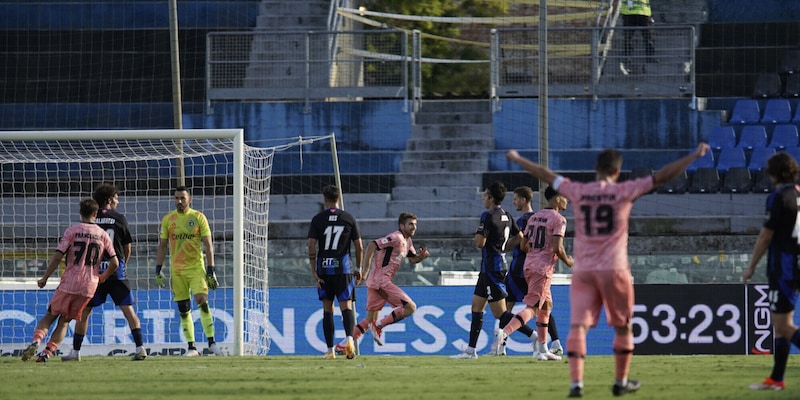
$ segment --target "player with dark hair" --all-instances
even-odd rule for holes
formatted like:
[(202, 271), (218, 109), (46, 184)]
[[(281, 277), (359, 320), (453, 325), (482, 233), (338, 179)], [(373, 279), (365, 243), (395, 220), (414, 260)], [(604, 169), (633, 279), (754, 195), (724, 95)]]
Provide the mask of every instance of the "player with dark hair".
[[(71, 353), (62, 357), (62, 361), (80, 361), (80, 351), (85, 336), (88, 330), (88, 320), (93, 308), (100, 306), (105, 303), (109, 295), (122, 312), (128, 323), (136, 347), (131, 359), (135, 361), (144, 360), (147, 356), (143, 343), (140, 321), (133, 308), (135, 301), (132, 295), (126, 272), (126, 264), (130, 258), (132, 238), (126, 218), (116, 210), (119, 204), (119, 195), (117, 187), (110, 183), (101, 183), (95, 190), (93, 197), (100, 207), (95, 223), (106, 231), (112, 240), (118, 260), (118, 267), (115, 274), (104, 282), (99, 284), (94, 296), (83, 312), (81, 320), (75, 323), (73, 342), (73, 349)], [(101, 273), (107, 268), (108, 262), (105, 255), (100, 269)]]
[[(118, 265), (117, 258), (112, 241), (104, 230), (94, 223), (99, 205), (91, 198), (81, 200), (79, 210), (81, 222), (67, 228), (59, 242), (44, 274), (37, 282), (38, 288), (44, 288), (50, 276), (55, 272), (62, 260), (66, 256), (64, 273), (48, 305), (46, 314), (38, 321), (30, 345), (23, 351), (22, 360), (27, 361), (35, 354), (41, 341), (45, 338), (52, 323), (58, 321), (45, 348), (37, 358), (36, 362), (47, 362), (56, 351), (65, 336), (69, 322), (74, 319), (80, 321), (84, 309), (92, 298), (98, 285), (113, 275)], [(109, 265), (104, 272), (100, 273), (100, 265), (104, 252)]]
[(468, 347), (459, 354), (450, 357), (456, 359), (477, 359), (476, 344), (483, 326), (483, 317), (485, 308), (488, 303), (495, 318), (500, 319), (500, 328), (504, 327), (514, 315), (506, 310), (505, 299), (507, 295), (505, 282), (507, 270), (506, 251), (516, 246), (522, 238), (522, 234), (510, 213), (501, 208), (506, 194), (506, 189), (502, 182), (495, 182), (484, 192), (482, 198), (484, 206), (487, 210), (482, 215), (474, 237), (474, 242), (477, 247), (482, 249), (481, 269), (474, 290), (471, 309), (472, 315)]
[[(398, 219), (398, 230), (369, 243), (366, 250), (363, 260), (362, 276), (366, 276), (367, 296), (367, 317), (357, 324), (352, 338), (357, 341), (368, 329), (372, 334), (374, 341), (379, 345), (383, 345), (382, 330), (385, 326), (398, 322), (411, 315), (416, 309), (416, 305), (406, 292), (399, 287), (392, 281), (405, 258), (412, 264), (418, 263), (431, 256), (426, 248), (422, 248), (417, 252), (412, 242), (412, 238), (417, 231), (417, 218), (414, 214), (403, 212)], [(387, 303), (393, 308), (389, 314), (377, 322), (379, 313)], [(341, 345), (337, 345), (337, 352), (339, 352)]]
[(596, 326), (601, 308), (605, 307), (608, 324), (614, 328), (615, 334), (612, 345), (615, 358), (615, 381), (611, 392), (616, 396), (636, 391), (640, 386), (638, 381), (627, 379), (634, 348), (632, 323), (634, 299), (634, 291), (627, 251), (629, 218), (633, 203), (638, 197), (674, 178), (695, 160), (705, 155), (709, 148), (708, 143), (700, 143), (693, 152), (665, 166), (651, 175), (622, 182), (617, 182), (621, 172), (622, 156), (618, 151), (611, 149), (603, 150), (598, 156), (595, 166), (596, 180), (592, 182), (574, 182), (553, 172), (547, 168), (520, 156), (516, 150), (508, 150), (507, 159), (520, 165), (533, 176), (549, 184), (573, 204), (575, 225), (574, 256), (575, 261), (570, 289), (571, 326), (567, 344), (571, 382), (569, 397), (582, 397), (585, 356), (587, 352), (586, 335), (589, 328)]
[(800, 188), (797, 184), (800, 169), (797, 162), (787, 152), (778, 152), (767, 159), (766, 172), (775, 187), (766, 200), (766, 219), (756, 241), (748, 267), (743, 273), (742, 280), (746, 285), (753, 275), (757, 265), (764, 255), (767, 254), (767, 272), (771, 318), (775, 334), (773, 356), (773, 368), (771, 374), (762, 383), (750, 385), (751, 390), (781, 390), (785, 389), (784, 376), (792, 343), (800, 349), (800, 331), (792, 321), (800, 287), (800, 276), (798, 269), (798, 261), (800, 222), (798, 215), (800, 200)]
[[(174, 190), (174, 201), (176, 209), (166, 214), (162, 219), (156, 258), (156, 282), (160, 287), (164, 286), (164, 276), (161, 270), (169, 247), (170, 261), (170, 284), (180, 315), (180, 322), (184, 336), (188, 344), (186, 356), (193, 357), (201, 356), (195, 346), (195, 336), (194, 323), (191, 316), (191, 295), (193, 294), (199, 311), (202, 327), (208, 341), (208, 351), (215, 355), (223, 355), (222, 349), (218, 346), (214, 338), (214, 324), (213, 317), (208, 301), (208, 291), (216, 289), (218, 284), (214, 266), (214, 250), (211, 230), (206, 216), (201, 212), (191, 208), (192, 196), (187, 187), (179, 186)], [(205, 247), (205, 262), (202, 256)]]
[[(316, 285), (319, 299), (323, 306), (323, 331), (328, 349), (322, 358), (327, 359), (335, 359), (334, 343), (335, 327), (334, 329), (333, 303), (334, 299), (338, 300), (346, 337), (345, 353), (348, 360), (356, 357), (353, 336), (355, 317), (352, 300), (355, 294), (355, 284), (362, 279), (361, 266), (363, 251), (360, 231), (354, 217), (349, 213), (339, 208), (340, 192), (338, 187), (330, 185), (323, 188), (324, 210), (313, 217), (309, 228), (307, 246), (311, 273)], [(350, 251), (351, 241), (355, 248), (355, 262), (351, 262)]]
[(503, 343), (510, 334), (521, 327), (527, 326), (527, 322), (535, 316), (538, 333), (538, 340), (535, 346), (534, 356), (537, 360), (546, 361), (560, 360), (561, 357), (550, 352), (546, 346), (547, 332), (553, 303), (551, 289), (551, 283), (556, 261), (559, 259), (569, 266), (573, 267), (573, 259), (567, 255), (563, 245), (563, 241), (567, 224), (566, 218), (559, 213), (566, 209), (568, 202), (566, 198), (558, 194), (552, 187), (548, 186), (544, 194), (549, 206), (532, 214), (525, 223), (524, 234), (525, 239), (521, 244), (524, 256), (524, 275), (526, 280), (527, 292), (523, 300), (527, 307), (514, 316), (508, 324), (496, 336), (496, 343)]

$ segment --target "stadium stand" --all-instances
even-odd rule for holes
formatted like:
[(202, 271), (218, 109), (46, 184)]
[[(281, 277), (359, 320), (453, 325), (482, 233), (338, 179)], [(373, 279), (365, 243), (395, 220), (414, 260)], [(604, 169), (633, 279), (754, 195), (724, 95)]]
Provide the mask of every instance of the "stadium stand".
[(709, 134), (708, 141), (709, 145), (712, 149), (719, 152), (722, 148), (735, 147), (736, 143), (736, 133), (733, 126), (728, 125), (714, 126)]
[(781, 95), (782, 87), (781, 77), (776, 73), (763, 73), (758, 75), (753, 92), (753, 98), (776, 98)]
[[(783, 97), (790, 98), (796, 98), (800, 97), (800, 73), (795, 73), (787, 76), (786, 83), (783, 94)], [(794, 122), (800, 122), (796, 113)]]
[(772, 133), (771, 139), (769, 143), (769, 147), (777, 148), (775, 150), (781, 150), (790, 147), (797, 147), (800, 140), (797, 127), (791, 124), (779, 124), (781, 125), (776, 125)]
[(746, 158), (744, 152), (741, 148), (735, 147), (722, 148), (718, 158), (716, 167), (719, 173), (722, 174), (726, 173), (729, 169), (739, 167), (747, 167)]
[(752, 182), (752, 177), (750, 171), (747, 167), (742, 166), (740, 167), (733, 167), (728, 169), (724, 175), (722, 185), (720, 190), (724, 193), (747, 193), (751, 191), (753, 185)]
[(763, 169), (764, 166), (768, 158), (775, 153), (775, 149), (771, 147), (763, 147), (761, 148), (755, 148), (750, 155), (750, 158), (748, 163), (748, 167), (752, 173), (753, 172)]
[(789, 100), (785, 99), (767, 99), (764, 109), (764, 112), (760, 121), (761, 124), (781, 124), (790, 122), (792, 117), (792, 109)]
[(765, 127), (761, 125), (746, 125), (742, 129), (737, 147), (742, 149), (751, 150), (755, 148), (767, 146), (767, 136)]
[(720, 181), (719, 174), (716, 168), (712, 167), (700, 167), (691, 175), (691, 182), (688, 189), (689, 193), (717, 193), (720, 189)]
[(761, 119), (760, 107), (757, 100), (747, 99), (741, 99), (736, 101), (729, 122), (732, 124), (757, 124)]
[(688, 174), (684, 171), (671, 180), (667, 182), (661, 186), (657, 189), (657, 193), (666, 194), (682, 194), (686, 193), (688, 185)]
[(690, 164), (686, 169), (687, 173), (691, 174), (700, 168), (711, 168), (715, 167), (715, 160), (713, 152), (708, 152), (702, 157), (697, 159)]

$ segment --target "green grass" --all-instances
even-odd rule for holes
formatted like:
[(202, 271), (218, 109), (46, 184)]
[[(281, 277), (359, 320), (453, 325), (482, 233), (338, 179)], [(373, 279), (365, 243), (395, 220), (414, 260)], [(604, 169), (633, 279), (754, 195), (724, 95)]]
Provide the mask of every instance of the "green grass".
[[(0, 399), (167, 399), (173, 400), (192, 399), (369, 399), (554, 399), (566, 398), (569, 387), (568, 365), (563, 362), (540, 362), (524, 356), (482, 357), (476, 360), (452, 360), (446, 357), (416, 356), (363, 356), (354, 360), (322, 360), (317, 357), (274, 356), (270, 357), (181, 358), (177, 357), (151, 357), (141, 362), (132, 362), (120, 357), (85, 357), (81, 363), (64, 363), (57, 357), (49, 363), (22, 362), (19, 358), (0, 357)], [(795, 356), (791, 357), (786, 378), (787, 390), (780, 392), (752, 392), (746, 387), (751, 383), (759, 382), (770, 373), (772, 356), (634, 356), (630, 377), (642, 381), (642, 390), (625, 398), (634, 399), (800, 399), (800, 369)], [(591, 356), (586, 359), (585, 399), (610, 399), (613, 380), (613, 358), (609, 356)]]

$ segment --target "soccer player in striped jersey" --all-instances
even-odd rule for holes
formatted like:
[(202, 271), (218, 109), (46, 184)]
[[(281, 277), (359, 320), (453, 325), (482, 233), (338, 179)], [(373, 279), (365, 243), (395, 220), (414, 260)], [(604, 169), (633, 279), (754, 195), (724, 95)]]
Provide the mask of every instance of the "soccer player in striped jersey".
[[(342, 320), (346, 336), (346, 356), (349, 360), (355, 357), (355, 347), (353, 337), (355, 318), (352, 301), (355, 295), (355, 284), (362, 279), (361, 268), (363, 249), (360, 232), (356, 220), (350, 213), (338, 208), (341, 195), (338, 187), (330, 185), (323, 188), (324, 210), (312, 218), (307, 237), (307, 246), (311, 273), (316, 285), (319, 299), (323, 306), (323, 331), (328, 349), (322, 358), (327, 359), (335, 359), (334, 340), (335, 335), (333, 301), (337, 299), (342, 315)], [(351, 261), (350, 252), (351, 241), (355, 248), (355, 262)]]
[(482, 215), (474, 237), (474, 242), (477, 247), (482, 249), (481, 270), (474, 290), (471, 309), (472, 313), (468, 347), (459, 354), (450, 357), (456, 359), (474, 359), (478, 358), (476, 350), (477, 341), (483, 326), (483, 317), (485, 308), (488, 303), (494, 316), (500, 320), (500, 327), (504, 328), (514, 314), (507, 313), (505, 299), (507, 295), (505, 282), (507, 270), (506, 252), (517, 245), (522, 238), (522, 234), (510, 213), (501, 207), (506, 194), (506, 189), (502, 182), (495, 182), (486, 189), (482, 197), (484, 206), (487, 210)]
[(745, 285), (752, 277), (756, 267), (765, 254), (767, 254), (767, 272), (771, 318), (775, 334), (773, 356), (773, 368), (770, 375), (762, 383), (750, 385), (751, 390), (781, 390), (785, 389), (784, 376), (792, 343), (800, 349), (800, 329), (792, 322), (800, 284), (798, 273), (798, 262), (800, 223), (797, 216), (800, 209), (800, 188), (797, 184), (800, 169), (797, 162), (787, 152), (778, 152), (767, 159), (766, 172), (775, 186), (774, 191), (769, 194), (766, 201), (766, 219), (756, 241), (748, 267), (743, 273), (742, 278)]
[[(32, 357), (54, 321), (58, 320), (45, 349), (38, 355), (37, 362), (46, 362), (56, 351), (65, 336), (69, 322), (74, 319), (80, 321), (84, 309), (92, 298), (99, 283), (103, 282), (113, 274), (118, 266), (117, 258), (112, 241), (104, 230), (94, 223), (99, 207), (95, 200), (89, 198), (81, 200), (79, 208), (81, 222), (67, 228), (59, 242), (43, 276), (37, 283), (38, 287), (44, 288), (49, 278), (56, 270), (64, 257), (66, 257), (64, 273), (58, 286), (48, 305), (46, 314), (38, 321), (30, 345), (23, 351), (22, 360), (27, 361)], [(104, 252), (107, 256), (109, 267), (100, 274), (100, 265)]]
[[(131, 359), (135, 361), (144, 360), (147, 356), (143, 343), (140, 321), (133, 308), (135, 301), (132, 295), (125, 267), (130, 258), (132, 239), (127, 220), (117, 209), (119, 202), (119, 195), (117, 187), (110, 183), (101, 183), (94, 191), (93, 197), (100, 207), (95, 223), (106, 231), (112, 240), (118, 259), (118, 267), (115, 274), (106, 281), (99, 284), (94, 296), (83, 312), (82, 319), (75, 324), (73, 340), (73, 349), (71, 353), (62, 357), (62, 361), (80, 361), (80, 351), (85, 336), (88, 330), (88, 320), (93, 308), (103, 305), (109, 296), (120, 309), (128, 322), (136, 347)], [(101, 265), (101, 272), (107, 268), (108, 262), (105, 258)]]
[[(209, 289), (217, 289), (218, 283), (214, 266), (214, 251), (210, 226), (206, 216), (201, 212), (191, 208), (192, 196), (187, 187), (179, 186), (174, 191), (175, 210), (166, 214), (162, 219), (156, 258), (156, 283), (163, 288), (164, 282), (162, 267), (169, 248), (170, 260), (170, 286), (180, 314), (180, 322), (184, 337), (187, 341), (188, 347), (185, 356), (194, 357), (201, 356), (195, 345), (195, 336), (194, 323), (191, 316), (191, 295), (193, 294), (199, 311), (202, 328), (208, 341), (208, 351), (215, 355), (224, 355), (214, 338), (214, 322), (208, 299)], [(205, 248), (205, 262), (202, 256)]]
[(575, 225), (574, 254), (575, 261), (570, 288), (571, 325), (567, 344), (571, 381), (569, 397), (583, 397), (583, 386), (584, 363), (587, 351), (586, 340), (587, 329), (596, 325), (601, 308), (605, 304), (608, 323), (615, 331), (612, 347), (615, 357), (615, 381), (611, 392), (616, 396), (637, 391), (641, 384), (637, 381), (627, 379), (634, 348), (631, 320), (633, 316), (634, 292), (627, 251), (629, 218), (634, 201), (642, 195), (674, 178), (695, 160), (705, 155), (709, 148), (708, 143), (700, 143), (693, 152), (665, 166), (651, 175), (618, 183), (622, 164), (622, 156), (617, 150), (607, 149), (599, 153), (595, 166), (596, 180), (592, 182), (574, 182), (553, 172), (547, 168), (520, 156), (516, 150), (508, 150), (507, 159), (520, 165), (534, 177), (546, 182), (573, 204)]

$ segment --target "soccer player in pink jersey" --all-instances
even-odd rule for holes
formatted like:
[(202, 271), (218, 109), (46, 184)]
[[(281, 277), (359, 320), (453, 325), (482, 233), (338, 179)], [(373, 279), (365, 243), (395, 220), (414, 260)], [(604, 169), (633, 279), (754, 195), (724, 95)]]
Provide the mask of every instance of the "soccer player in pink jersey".
[[(45, 349), (38, 355), (37, 362), (46, 362), (55, 352), (66, 334), (68, 323), (74, 319), (80, 321), (84, 309), (92, 298), (99, 283), (104, 282), (117, 270), (118, 262), (113, 243), (107, 233), (100, 227), (94, 223), (99, 207), (95, 200), (89, 198), (81, 200), (79, 208), (81, 222), (67, 228), (59, 242), (43, 276), (37, 283), (38, 287), (44, 288), (50, 276), (55, 272), (65, 255), (65, 269), (60, 282), (48, 305), (47, 312), (38, 322), (34, 332), (31, 344), (23, 351), (22, 360), (27, 361), (34, 355), (53, 322), (58, 320)], [(101, 274), (99, 270), (104, 251), (107, 256), (108, 268)]]
[[(378, 345), (383, 345), (382, 328), (390, 324), (398, 322), (412, 314), (416, 309), (416, 305), (406, 292), (394, 283), (393, 279), (405, 259), (414, 264), (418, 263), (431, 256), (426, 248), (422, 248), (417, 252), (411, 240), (417, 229), (417, 218), (414, 214), (403, 212), (398, 219), (398, 230), (369, 243), (367, 247), (363, 261), (363, 276), (367, 276), (366, 282), (367, 290), (366, 318), (357, 324), (352, 337), (356, 340), (368, 330), (371, 332), (374, 340)], [(379, 313), (387, 303), (394, 309), (378, 322)]]
[(500, 346), (511, 333), (523, 326), (537, 314), (536, 322), (538, 338), (534, 354), (535, 358), (542, 361), (557, 361), (562, 357), (552, 354), (546, 347), (547, 332), (551, 310), (553, 306), (551, 288), (552, 275), (554, 274), (556, 261), (560, 258), (568, 267), (573, 267), (573, 259), (567, 255), (563, 245), (563, 240), (566, 230), (567, 223), (566, 218), (558, 212), (566, 209), (568, 202), (566, 198), (558, 194), (553, 188), (548, 186), (544, 193), (549, 206), (531, 215), (527, 221), (524, 231), (525, 240), (521, 242), (522, 251), (525, 252), (524, 273), (528, 289), (527, 293), (523, 299), (526, 308), (514, 316), (497, 335), (496, 342)]
[(601, 308), (605, 306), (608, 323), (615, 331), (612, 347), (615, 357), (615, 381), (611, 392), (616, 396), (636, 391), (641, 386), (638, 381), (627, 379), (634, 347), (631, 321), (633, 313), (634, 292), (627, 252), (629, 216), (635, 199), (675, 177), (695, 160), (703, 156), (709, 149), (708, 143), (700, 143), (693, 152), (665, 166), (649, 176), (618, 183), (623, 158), (618, 151), (611, 149), (603, 150), (598, 156), (595, 167), (596, 180), (592, 182), (574, 182), (550, 170), (523, 157), (515, 150), (507, 151), (507, 159), (520, 165), (533, 176), (549, 184), (573, 204), (575, 225), (574, 256), (575, 261), (570, 289), (571, 324), (567, 343), (571, 380), (570, 397), (583, 397), (584, 360), (586, 353), (586, 335), (589, 328), (596, 326)]

